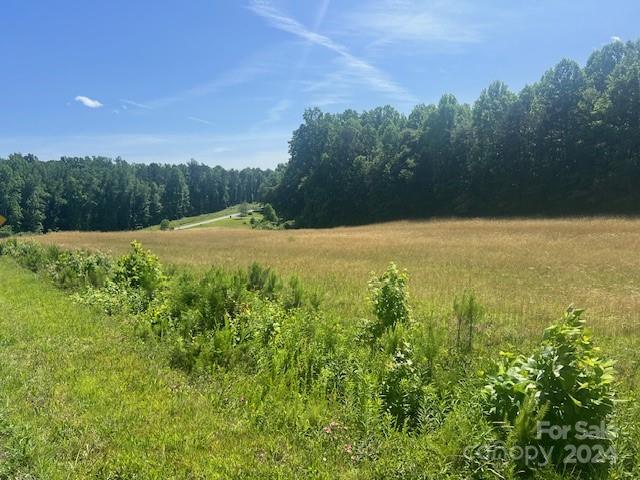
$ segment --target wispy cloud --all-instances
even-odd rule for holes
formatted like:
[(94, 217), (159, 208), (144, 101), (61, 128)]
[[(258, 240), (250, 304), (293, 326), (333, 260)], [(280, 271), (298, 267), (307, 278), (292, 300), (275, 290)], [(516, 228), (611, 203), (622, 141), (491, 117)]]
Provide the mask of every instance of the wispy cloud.
[(323, 75), (319, 78), (302, 82), (302, 87), (308, 98), (308, 106), (327, 107), (336, 105), (347, 104), (351, 101), (353, 93), (361, 83), (361, 77), (348, 68), (339, 68)]
[(187, 119), (192, 121), (210, 126), (214, 126), (214, 123), (204, 119), (198, 117), (192, 116), (188, 116)]
[(76, 96), (74, 100), (89, 108), (95, 109), (103, 106), (103, 104), (99, 101), (95, 99), (93, 99), (89, 97), (80, 95), (81, 96)]
[(145, 104), (137, 102), (127, 99), (120, 99), (120, 102), (124, 104), (125, 105), (143, 109), (149, 109), (152, 108)]
[(322, 0), (316, 16), (314, 27), (314, 31), (318, 30), (322, 24), (324, 20), (331, 2), (331, 0)]
[(415, 46), (447, 46), (482, 42), (488, 24), (485, 6), (479, 11), (477, 6), (465, 0), (448, 1), (438, 0), (372, 0), (362, 3), (359, 9), (348, 14), (345, 23), (349, 27), (352, 34), (373, 39), (371, 46), (378, 47), (398, 43), (406, 49), (408, 42)]
[(142, 102), (124, 99), (120, 101), (132, 107), (150, 110), (167, 107), (187, 100), (197, 98), (216, 93), (226, 88), (243, 84), (262, 74), (266, 74), (271, 68), (267, 62), (263, 61), (259, 58), (251, 58), (247, 63), (243, 64), (222, 73), (216, 78), (209, 82), (203, 83), (176, 93)]
[(307, 28), (295, 19), (283, 13), (276, 8), (267, 0), (252, 0), (248, 7), (253, 12), (266, 20), (273, 27), (331, 51), (340, 56), (348, 68), (360, 77), (362, 83), (367, 85), (374, 90), (400, 101), (414, 101), (415, 99), (409, 92), (392, 80), (383, 72), (368, 62), (352, 54), (347, 47), (324, 35), (315, 32)]
[(217, 154), (224, 153), (232, 151), (232, 149), (231, 148), (222, 146), (223, 147), (215, 147), (212, 151)]
[(269, 124), (274, 123), (280, 121), (284, 113), (291, 108), (292, 104), (290, 100), (284, 99), (277, 103), (272, 107), (268, 110), (266, 119), (263, 123)]

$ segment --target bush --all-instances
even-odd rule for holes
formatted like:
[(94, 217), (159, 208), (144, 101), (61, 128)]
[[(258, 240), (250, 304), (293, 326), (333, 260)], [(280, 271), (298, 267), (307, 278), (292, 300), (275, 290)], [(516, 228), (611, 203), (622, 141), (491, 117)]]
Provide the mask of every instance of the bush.
[(47, 250), (39, 244), (32, 242), (18, 242), (15, 238), (11, 238), (3, 243), (0, 252), (3, 255), (9, 256), (13, 258), (22, 266), (34, 272), (37, 272), (45, 269), (49, 263), (50, 260), (47, 255)]
[(0, 239), (2, 238), (6, 238), (10, 237), (15, 234), (14, 233), (12, 228), (9, 224), (4, 226), (0, 227)]
[(195, 308), (201, 315), (201, 322), (200, 327), (204, 330), (216, 330), (223, 327), (227, 318), (235, 317), (247, 301), (246, 276), (239, 274), (229, 274), (220, 269), (213, 269), (206, 273), (203, 279), (199, 282), (198, 291), (198, 297), (195, 304)]
[(86, 286), (97, 288), (103, 288), (107, 282), (110, 276), (113, 267), (110, 258), (103, 254), (80, 251), (56, 251), (52, 249), (49, 257), (54, 259), (50, 267), (50, 275), (58, 285), (63, 288), (78, 288)]
[(267, 203), (268, 204), (265, 204), (262, 210), (264, 220), (268, 222), (277, 223), (278, 221), (278, 217), (274, 209), (271, 204)]
[(265, 268), (256, 262), (252, 262), (248, 270), (248, 275), (247, 288), (251, 291), (261, 291), (264, 287), (267, 281), (267, 278), (270, 272), (270, 268)]
[(386, 271), (379, 277), (374, 275), (369, 284), (370, 297), (377, 320), (370, 327), (370, 332), (374, 338), (378, 338), (385, 330), (394, 326), (398, 323), (407, 323), (410, 319), (410, 310), (408, 302), (408, 295), (406, 286), (408, 277), (406, 271), (399, 271), (394, 263), (390, 263)]
[[(612, 362), (600, 358), (598, 349), (594, 347), (586, 330), (581, 310), (569, 308), (563, 317), (561, 322), (546, 329), (541, 346), (533, 355), (527, 358), (505, 354), (506, 359), (498, 368), (498, 372), (490, 377), (485, 389), (485, 413), (506, 434), (511, 432), (511, 438), (516, 445), (533, 445), (537, 447), (553, 448), (552, 462), (561, 469), (583, 469), (595, 471), (606, 467), (610, 460), (608, 449), (611, 445), (611, 440), (606, 431), (595, 431), (592, 438), (581, 438), (580, 427), (600, 428), (609, 420), (615, 402), (613, 369)], [(601, 463), (583, 463), (569, 464), (565, 462), (571, 449), (586, 448), (595, 455), (601, 447), (605, 453), (600, 457)], [(567, 434), (557, 438), (538, 429), (544, 426), (568, 428)], [(523, 470), (527, 465), (519, 465)]]
[(455, 345), (458, 352), (465, 353), (470, 353), (473, 347), (473, 342), (474, 332), (477, 325), (482, 319), (484, 315), (484, 311), (481, 305), (477, 301), (472, 292), (465, 291), (461, 298), (455, 298), (453, 307), (456, 324), (456, 334)]
[(150, 300), (155, 294), (166, 282), (166, 278), (164, 275), (158, 258), (149, 251), (144, 250), (139, 242), (133, 241), (131, 245), (133, 252), (124, 255), (118, 260), (114, 276), (114, 281), (118, 284), (133, 289), (139, 289), (145, 292)]
[(264, 267), (256, 262), (253, 262), (249, 267), (248, 271), (247, 286), (248, 290), (263, 293), (266, 298), (275, 298), (277, 291), (280, 286), (279, 280), (274, 272), (268, 267)]
[(160, 224), (160, 230), (162, 231), (166, 231), (171, 229), (171, 224), (169, 220), (167, 219), (163, 219)]
[(408, 342), (404, 340), (387, 363), (384, 370), (381, 385), (381, 395), (385, 411), (392, 415), (396, 428), (401, 428), (415, 429), (419, 423), (420, 408), (423, 395), (424, 380), (418, 367), (413, 360), (413, 346)]
[(296, 277), (290, 277), (286, 293), (284, 300), (284, 305), (287, 310), (298, 308), (302, 307), (304, 302), (304, 292), (300, 280)]

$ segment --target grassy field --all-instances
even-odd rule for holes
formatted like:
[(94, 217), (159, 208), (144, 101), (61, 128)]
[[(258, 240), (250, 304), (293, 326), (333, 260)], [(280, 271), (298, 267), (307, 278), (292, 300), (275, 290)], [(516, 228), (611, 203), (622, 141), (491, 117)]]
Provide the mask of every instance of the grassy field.
[(419, 306), (449, 309), (454, 296), (466, 289), (473, 289), (496, 319), (513, 327), (515, 335), (544, 327), (571, 303), (587, 308), (591, 326), (600, 332), (618, 336), (640, 335), (640, 220), (608, 219), (575, 219), (571, 220), (483, 220), (400, 222), (361, 227), (314, 230), (265, 231), (218, 229), (198, 229), (190, 231), (93, 233), (60, 232), (37, 237), (38, 241), (66, 247), (96, 249), (119, 254), (125, 251), (134, 238), (158, 254), (163, 262), (202, 271), (215, 264), (233, 268), (246, 266), (254, 260), (276, 268), (280, 273), (298, 275), (308, 285), (322, 292), (327, 305), (345, 317), (365, 314), (366, 283), (372, 271), (382, 271), (391, 260), (409, 271), (412, 300)]
[[(268, 231), (220, 228), (168, 231), (97, 233), (60, 232), (32, 238), (43, 244), (124, 254), (134, 238), (177, 269), (172, 282), (143, 313), (106, 318), (45, 283), (42, 275), (61, 280), (41, 254), (15, 256), (41, 264), (40, 277), (18, 269), (12, 261), (0, 258), (0, 310), (10, 313), (0, 319), (0, 401), (0, 452), (11, 475), (34, 472), (38, 478), (456, 478), (515, 478), (503, 464), (500, 477), (482, 463), (465, 457), (464, 448), (495, 435), (480, 412), (477, 395), (486, 381), (484, 376), (504, 350), (528, 354), (540, 346), (542, 331), (572, 303), (587, 308), (586, 318), (604, 355), (614, 361), (620, 402), (615, 411), (615, 424), (623, 430), (616, 447), (625, 457), (606, 478), (635, 478), (640, 470), (638, 407), (640, 368), (640, 221), (620, 219), (569, 219), (561, 220), (454, 220), (407, 222), (325, 230)], [(310, 304), (290, 314), (250, 292), (243, 311), (224, 317), (224, 325), (206, 331), (188, 329), (200, 311), (215, 319), (207, 304), (184, 304), (192, 294), (206, 300), (217, 298), (217, 285), (233, 285), (215, 275), (204, 283), (178, 273), (186, 270), (200, 276), (213, 265), (233, 270), (246, 267), (256, 260), (284, 274), (300, 276), (307, 289), (323, 296), (320, 310)], [(429, 345), (435, 345), (435, 366), (427, 387), (420, 387), (424, 426), (418, 435), (396, 427), (380, 414), (382, 379), (399, 372), (409, 381), (419, 382), (395, 355), (395, 335), (414, 343), (419, 370), (426, 374)], [(382, 272), (391, 260), (408, 270), (412, 324), (386, 332), (373, 350), (362, 340), (364, 320), (373, 318), (367, 283), (373, 271)], [(466, 290), (474, 290), (487, 313), (475, 327), (474, 347), (465, 358), (455, 340), (452, 303)], [(593, 478), (545, 471), (538, 479)], [(266, 342), (261, 338), (274, 327), (279, 333)], [(346, 385), (326, 388), (325, 377)], [(179, 308), (168, 325), (162, 316)], [(413, 383), (390, 384), (402, 389)]]

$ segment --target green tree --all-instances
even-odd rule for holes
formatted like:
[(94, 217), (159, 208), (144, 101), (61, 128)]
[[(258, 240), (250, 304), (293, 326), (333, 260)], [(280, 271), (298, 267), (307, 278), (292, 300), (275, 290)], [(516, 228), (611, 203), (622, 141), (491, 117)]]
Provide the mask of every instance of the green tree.
[(265, 204), (262, 210), (263, 216), (266, 221), (270, 222), (274, 222), (274, 223), (278, 221), (278, 218), (276, 213), (274, 209), (271, 205), (272, 204), (266, 203), (268, 204)]

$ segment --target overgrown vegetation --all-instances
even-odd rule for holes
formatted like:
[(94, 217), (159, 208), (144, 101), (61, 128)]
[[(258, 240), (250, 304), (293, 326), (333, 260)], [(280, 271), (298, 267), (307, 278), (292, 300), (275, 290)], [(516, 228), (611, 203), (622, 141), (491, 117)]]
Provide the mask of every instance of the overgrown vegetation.
[[(586, 470), (590, 477), (614, 460), (615, 452), (612, 446), (612, 433), (607, 426), (614, 408), (615, 397), (613, 363), (603, 359), (585, 329), (585, 322), (581, 317), (583, 312), (572, 307), (568, 309), (561, 321), (545, 330), (543, 341), (538, 351), (528, 358), (504, 353), (505, 361), (500, 365), (497, 373), (491, 376), (485, 389), (487, 414), (499, 424), (511, 443), (521, 446), (532, 445), (547, 449), (551, 461), (565, 470), (573, 471)], [(590, 461), (567, 463), (566, 459), (570, 456), (575, 460), (578, 454), (582, 455), (586, 446)], [(555, 432), (551, 426), (560, 426), (566, 430)]]
[(271, 204), (266, 203), (258, 210), (261, 214), (261, 218), (252, 217), (250, 221), (251, 228), (262, 230), (273, 230), (290, 229), (295, 227), (295, 222), (290, 220), (286, 221), (278, 216), (275, 210)]
[[(156, 257), (135, 241), (130, 252), (115, 260), (101, 254), (78, 251), (70, 252), (11, 239), (0, 244), (0, 253), (74, 291), (75, 298), (112, 314), (121, 312), (134, 319), (136, 334), (167, 351), (170, 364), (202, 378), (219, 378), (228, 394), (239, 387), (230, 378), (251, 379), (251, 387), (242, 388), (242, 399), (253, 413), (249, 419), (259, 429), (286, 429), (297, 433), (301, 442), (345, 468), (357, 469), (362, 476), (378, 478), (514, 478), (534, 474), (539, 478), (574, 477), (580, 470), (587, 477), (633, 478), (639, 471), (637, 451), (631, 444), (635, 419), (615, 436), (611, 432), (615, 417), (627, 418), (632, 410), (615, 402), (612, 364), (603, 358), (587, 334), (581, 310), (569, 309), (559, 323), (547, 329), (538, 348), (531, 354), (506, 354), (493, 370), (485, 366), (494, 354), (473, 345), (486, 311), (470, 291), (455, 300), (450, 314), (455, 326), (450, 330), (451, 319), (413, 314), (408, 297), (408, 274), (392, 264), (384, 273), (373, 276), (369, 284), (372, 318), (347, 327), (330, 319), (315, 296), (307, 293), (296, 278), (283, 279), (270, 269), (254, 263), (245, 271), (230, 272), (215, 267), (201, 276), (164, 268)], [(541, 425), (574, 427), (582, 421), (585, 428), (606, 427), (583, 439), (573, 430), (563, 439), (535, 436)], [(514, 456), (514, 447), (545, 449), (556, 447), (546, 464)], [(589, 462), (567, 464), (566, 446), (575, 445), (580, 460), (588, 447)], [(480, 369), (490, 370), (489, 374), (477, 374)], [(510, 449), (502, 456), (501, 445)]]

